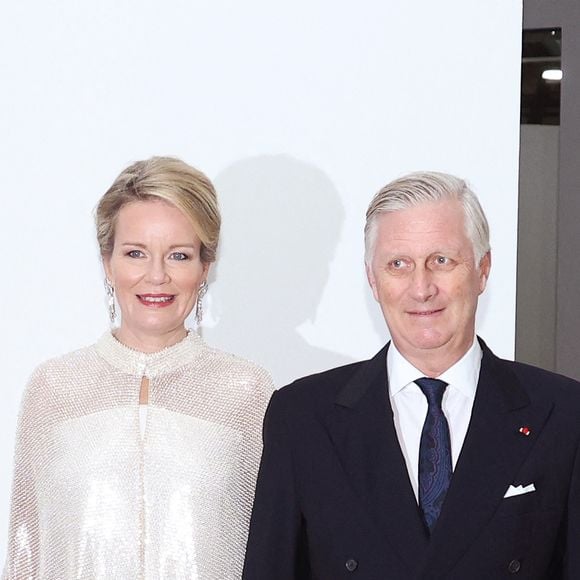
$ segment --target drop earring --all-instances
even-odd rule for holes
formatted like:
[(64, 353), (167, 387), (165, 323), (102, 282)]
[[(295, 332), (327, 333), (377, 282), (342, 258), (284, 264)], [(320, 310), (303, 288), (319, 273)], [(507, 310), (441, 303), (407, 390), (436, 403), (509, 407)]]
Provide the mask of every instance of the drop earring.
[(203, 308), (202, 301), (207, 291), (208, 287), (207, 281), (205, 279), (201, 284), (198, 290), (196, 305), (195, 315), (195, 319), (198, 327), (200, 326), (203, 316)]
[(108, 313), (111, 325), (115, 324), (116, 317), (115, 294), (114, 289), (111, 283), (107, 277), (104, 282), (107, 298)]

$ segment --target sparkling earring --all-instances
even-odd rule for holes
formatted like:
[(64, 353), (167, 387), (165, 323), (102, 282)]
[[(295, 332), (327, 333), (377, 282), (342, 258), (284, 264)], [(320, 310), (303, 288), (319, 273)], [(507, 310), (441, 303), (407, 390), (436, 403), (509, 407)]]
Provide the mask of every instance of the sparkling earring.
[(115, 302), (114, 289), (111, 283), (107, 277), (104, 282), (107, 298), (108, 311), (111, 324), (114, 324), (116, 319), (116, 311)]
[(203, 310), (202, 301), (207, 291), (208, 287), (207, 281), (205, 279), (201, 284), (198, 290), (197, 300), (196, 302), (195, 319), (198, 326), (200, 325), (203, 317)]

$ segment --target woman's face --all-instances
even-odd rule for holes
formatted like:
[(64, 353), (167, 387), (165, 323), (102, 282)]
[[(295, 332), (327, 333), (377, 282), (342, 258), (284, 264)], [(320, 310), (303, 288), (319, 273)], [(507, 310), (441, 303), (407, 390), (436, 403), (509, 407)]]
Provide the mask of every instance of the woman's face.
[(201, 242), (188, 218), (176, 207), (162, 200), (132, 202), (122, 207), (117, 217), (114, 242), (112, 253), (104, 261), (107, 277), (113, 285), (122, 316), (121, 326), (116, 334), (118, 339), (128, 346), (144, 351), (153, 351), (175, 343), (185, 336), (184, 322), (194, 307), (200, 285), (206, 278), (209, 265), (200, 260)]

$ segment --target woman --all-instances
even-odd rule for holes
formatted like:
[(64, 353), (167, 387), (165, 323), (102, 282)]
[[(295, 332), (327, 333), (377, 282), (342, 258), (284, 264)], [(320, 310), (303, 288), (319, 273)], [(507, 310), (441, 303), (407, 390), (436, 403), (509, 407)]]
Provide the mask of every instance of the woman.
[(122, 172), (100, 201), (96, 214), (97, 235), (104, 267), (111, 320), (116, 318), (116, 302), (120, 308), (121, 324), (93, 345), (42, 364), (35, 372), (25, 392), (18, 431), (7, 566), (4, 572), (7, 579), (178, 579), (223, 580), (240, 578), (254, 487), (261, 449), (261, 422), (272, 388), (268, 374), (253, 364), (206, 346), (197, 334), (186, 329), (185, 320), (194, 308), (199, 322), (209, 267), (215, 256), (221, 223), (214, 188), (206, 176), (177, 159), (159, 157), (136, 163)]

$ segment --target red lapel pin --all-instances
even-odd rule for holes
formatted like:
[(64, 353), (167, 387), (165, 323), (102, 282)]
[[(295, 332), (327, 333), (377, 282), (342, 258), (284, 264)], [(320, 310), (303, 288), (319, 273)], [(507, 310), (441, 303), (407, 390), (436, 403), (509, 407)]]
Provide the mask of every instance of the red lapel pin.
[(525, 436), (529, 436), (531, 433), (531, 432), (530, 428), (526, 426), (523, 426), (519, 428), (519, 433)]

